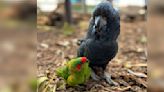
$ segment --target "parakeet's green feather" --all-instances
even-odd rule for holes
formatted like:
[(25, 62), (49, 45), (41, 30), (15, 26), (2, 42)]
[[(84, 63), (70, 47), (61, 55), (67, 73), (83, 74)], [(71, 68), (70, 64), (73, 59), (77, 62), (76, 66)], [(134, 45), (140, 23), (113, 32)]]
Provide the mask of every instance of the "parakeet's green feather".
[(91, 75), (91, 68), (89, 67), (89, 63), (85, 63), (87, 64), (84, 64), (84, 68), (85, 66), (84, 70), (85, 80), (87, 81)]
[[(80, 56), (79, 58), (77, 58), (73, 59), (68, 62), (67, 63), (65, 66), (61, 67), (56, 70), (58, 76), (63, 77), (66, 81), (68, 85), (73, 86), (80, 84), (82, 84), (86, 82), (90, 77), (91, 73), (91, 70), (89, 66), (89, 62), (82, 63), (81, 60), (82, 60)], [(80, 64), (81, 64), (81, 66), (80, 70), (77, 70), (77, 65)]]
[(66, 80), (67, 79), (69, 75), (69, 71), (67, 66), (65, 66), (58, 68), (56, 71), (57, 75), (64, 78)]
[(70, 60), (67, 65), (68, 65), (69, 69), (74, 69), (78, 63), (79, 65), (81, 61), (81, 58), (76, 58), (71, 60)]

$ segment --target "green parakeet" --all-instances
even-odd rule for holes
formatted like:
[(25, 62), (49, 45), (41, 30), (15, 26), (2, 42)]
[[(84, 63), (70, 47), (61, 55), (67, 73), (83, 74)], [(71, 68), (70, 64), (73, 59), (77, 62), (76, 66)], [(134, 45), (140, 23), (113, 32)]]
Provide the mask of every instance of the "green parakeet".
[(89, 67), (89, 63), (86, 57), (81, 57), (73, 59), (66, 63), (66, 65), (57, 69), (56, 72), (58, 76), (63, 77), (66, 81), (67, 84), (71, 86), (75, 86), (76, 85), (85, 83), (90, 77), (91, 73), (91, 68)]

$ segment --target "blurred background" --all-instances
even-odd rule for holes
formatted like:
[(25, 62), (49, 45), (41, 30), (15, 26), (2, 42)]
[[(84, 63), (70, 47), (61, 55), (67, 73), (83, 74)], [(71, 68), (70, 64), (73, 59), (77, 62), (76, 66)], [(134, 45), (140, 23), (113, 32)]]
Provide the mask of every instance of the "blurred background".
[[(156, 0), (150, 0), (150, 2), (148, 2), (150, 6), (151, 7), (148, 7), (149, 12), (148, 17), (148, 21), (147, 26), (149, 31), (148, 32), (148, 36), (149, 42), (148, 46), (149, 60), (149, 81), (150, 79), (149, 84), (151, 86), (149, 86), (152, 90), (152, 92), (155, 91), (159, 91), (163, 92), (164, 90), (164, 83), (163, 62), (164, 58), (163, 57), (164, 53), (163, 55), (164, 48), (162, 47), (164, 46), (163, 39), (163, 28), (164, 18), (163, 13), (164, 15), (164, 1)], [(154, 90), (155, 89), (157, 90)]]
[[(94, 0), (96, 1), (88, 0), (71, 0), (67, 1), (63, 0), (38, 0), (37, 3), (37, 9), (38, 19), (37, 24), (40, 25), (46, 25), (59, 27), (63, 25), (65, 21), (70, 23), (75, 24), (79, 23), (80, 20), (84, 20), (88, 18), (90, 18), (92, 12), (95, 6), (103, 0)], [(145, 20), (146, 19), (145, 15), (147, 6), (145, 5), (146, 1), (144, 0), (108, 0), (112, 2), (115, 8), (120, 14), (122, 20), (127, 21), (141, 20)]]
[(37, 9), (36, 2), (33, 0), (22, 1), (20, 0), (0, 0), (0, 51), (0, 92), (32, 92), (29, 90), (33, 87), (29, 86), (29, 83), (31, 86), (31, 80), (36, 78), (36, 64), (34, 63), (36, 60), (36, 46), (37, 40), (36, 27), (36, 23), (37, 13), (36, 15)]
[[(38, 78), (45, 76), (50, 79), (53, 75), (56, 68), (62, 65), (67, 61), (72, 58), (76, 57), (76, 54), (78, 46), (78, 40), (84, 37), (87, 31), (92, 12), (96, 5), (104, 0), (36, 0), (0, 0), (0, 8), (1, 12), (0, 17), (0, 28), (1, 36), (0, 47), (0, 92), (13, 92), (10, 89), (20, 90), (14, 92), (25, 92), (25, 87), (21, 85), (17, 85), (19, 79), (20, 84), (23, 82), (29, 83), (32, 75)], [(163, 21), (164, 2), (160, 0), (150, 0), (149, 2), (146, 0), (109, 0), (113, 5), (114, 8), (119, 12), (121, 19), (121, 33), (118, 40), (119, 44), (119, 51), (116, 57), (112, 61), (109, 65), (109, 71), (112, 75), (113, 80), (121, 84), (117, 87), (114, 87), (107, 84), (103, 81), (97, 83), (93, 81), (89, 81), (87, 87), (83, 86), (79, 86), (78, 88), (67, 87), (61, 83), (60, 84), (47, 85), (51, 88), (56, 86), (56, 91), (58, 92), (65, 91), (69, 92), (74, 91), (82, 91), (80, 90), (95, 92), (98, 90), (101, 92), (110, 91), (116, 91), (123, 92), (127, 91), (140, 92), (147, 92), (148, 86), (148, 79), (149, 81), (149, 89), (153, 92), (164, 91), (163, 74), (162, 70), (163, 64), (162, 60), (163, 51), (162, 38), (156, 38), (156, 36), (163, 37), (161, 33)], [(150, 4), (149, 10), (149, 14), (147, 17), (147, 5)], [(12, 86), (12, 88), (4, 86), (1, 86), (2, 85), (8, 84)], [(147, 63), (148, 55), (150, 60), (148, 69), (148, 61)], [(147, 44), (148, 36), (151, 45)], [(13, 77), (14, 74), (19, 76)], [(27, 74), (31, 76), (27, 78)], [(7, 77), (7, 81), (3, 80)], [(23, 70), (25, 71), (18, 71)]]

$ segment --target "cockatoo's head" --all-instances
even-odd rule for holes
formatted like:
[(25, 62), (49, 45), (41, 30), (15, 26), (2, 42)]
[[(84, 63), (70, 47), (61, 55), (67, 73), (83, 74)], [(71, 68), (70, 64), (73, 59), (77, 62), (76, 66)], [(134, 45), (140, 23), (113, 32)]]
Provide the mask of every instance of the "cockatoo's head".
[(108, 1), (103, 1), (105, 2), (102, 2), (96, 6), (93, 12), (90, 25), (90, 29), (92, 30), (92, 34), (97, 38), (99, 39), (100, 38), (104, 38), (107, 39), (105, 38), (109, 39), (110, 38), (115, 40), (116, 39), (118, 35), (120, 30), (119, 31), (120, 25), (120, 18), (119, 14), (113, 7), (112, 3)]

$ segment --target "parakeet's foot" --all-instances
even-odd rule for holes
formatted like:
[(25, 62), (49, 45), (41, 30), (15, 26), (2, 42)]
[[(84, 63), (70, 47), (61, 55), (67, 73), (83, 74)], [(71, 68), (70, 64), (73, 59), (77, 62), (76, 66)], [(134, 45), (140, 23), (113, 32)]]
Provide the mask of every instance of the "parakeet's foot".
[(111, 78), (111, 75), (109, 73), (105, 72), (104, 73), (104, 77), (109, 84), (111, 85), (118, 86), (118, 83), (113, 81)]
[(97, 75), (96, 74), (93, 70), (91, 72), (91, 76), (93, 80), (98, 81), (100, 80), (100, 77)]

